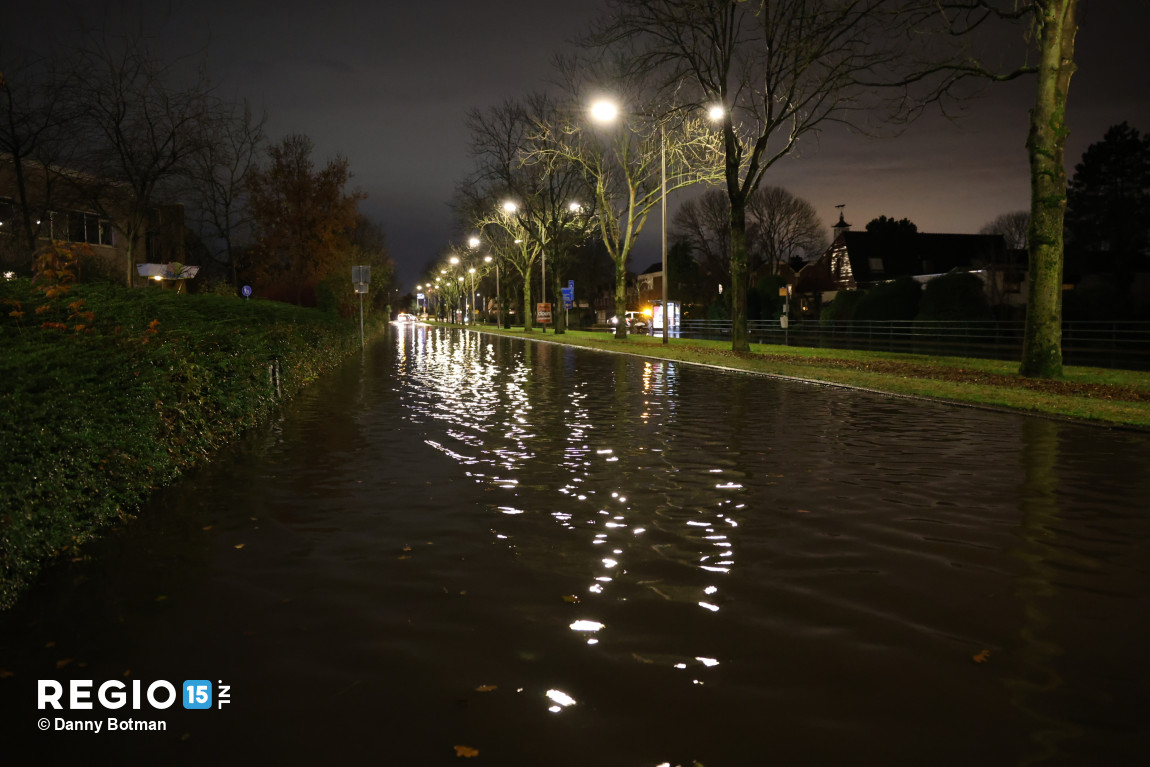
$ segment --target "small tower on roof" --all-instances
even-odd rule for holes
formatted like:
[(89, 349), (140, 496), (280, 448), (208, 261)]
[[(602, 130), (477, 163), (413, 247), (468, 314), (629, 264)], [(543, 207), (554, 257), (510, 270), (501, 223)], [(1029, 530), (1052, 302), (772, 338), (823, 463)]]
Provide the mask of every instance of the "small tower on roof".
[(840, 214), (838, 222), (833, 227), (835, 239), (837, 239), (841, 234), (850, 229), (851, 225), (845, 221), (843, 209), (845, 208), (845, 204), (840, 204), (835, 206), (835, 207), (839, 209)]

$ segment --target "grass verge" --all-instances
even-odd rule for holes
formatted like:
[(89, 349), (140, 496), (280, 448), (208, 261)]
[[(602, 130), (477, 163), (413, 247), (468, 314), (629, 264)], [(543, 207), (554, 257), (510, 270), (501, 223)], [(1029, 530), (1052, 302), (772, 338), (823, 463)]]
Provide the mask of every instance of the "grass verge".
[(1101, 425), (1150, 429), (1150, 374), (1144, 372), (1068, 366), (1062, 379), (1049, 381), (1019, 377), (1016, 362), (983, 359), (753, 344), (749, 353), (732, 353), (729, 342), (671, 338), (666, 346), (659, 336), (634, 335), (620, 342), (607, 332), (568, 331), (562, 335), (480, 326), (480, 331), (620, 353), (713, 366), (742, 371), (860, 388), (899, 395), (930, 398), (956, 403), (1074, 419)]
[(8, 607), (52, 557), (78, 557), (80, 548), (103, 528), (126, 519), (151, 490), (170, 483), (186, 469), (202, 461), (237, 434), (263, 421), (288, 397), (359, 348), (358, 325), (316, 311), (271, 302), (94, 285), (74, 285), (67, 296), (50, 299), (24, 281), (0, 283), (4, 311), (0, 318), (0, 571), (0, 609)]

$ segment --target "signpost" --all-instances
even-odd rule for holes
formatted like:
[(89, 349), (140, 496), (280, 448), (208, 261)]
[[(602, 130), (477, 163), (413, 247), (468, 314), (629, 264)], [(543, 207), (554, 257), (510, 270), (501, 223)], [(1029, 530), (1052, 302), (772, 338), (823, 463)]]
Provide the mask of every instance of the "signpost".
[(790, 285), (779, 287), (779, 296), (784, 298), (784, 308), (780, 320), (781, 327), (784, 329), (784, 345), (789, 345), (789, 303)]
[(245, 299), (250, 298), (252, 293), (252, 289), (250, 285), (244, 285), (241, 290), (242, 295)]
[(551, 303), (537, 303), (537, 322), (542, 325), (550, 324), (552, 321)]
[(364, 347), (363, 312), (363, 295), (368, 292), (368, 286), (370, 282), (370, 277), (371, 265), (352, 266), (352, 280), (355, 291), (359, 295), (360, 301), (360, 319), (361, 351)]

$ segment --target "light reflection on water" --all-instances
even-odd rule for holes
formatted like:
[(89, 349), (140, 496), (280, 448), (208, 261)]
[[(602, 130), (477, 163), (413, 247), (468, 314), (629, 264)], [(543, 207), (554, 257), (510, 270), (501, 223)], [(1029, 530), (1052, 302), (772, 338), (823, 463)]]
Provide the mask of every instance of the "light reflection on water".
[(328, 763), (334, 746), (348, 763), (437, 764), (462, 743), (492, 764), (746, 765), (755, 764), (1130, 764), (1148, 752), (1145, 640), (1150, 633), (1150, 437), (902, 400), (455, 331), (404, 326), (289, 404), (280, 422), (160, 496), (135, 525), (89, 551), (92, 560), (57, 567), (21, 608), (0, 622), (0, 703), (27, 720), (30, 680), (61, 677), (232, 678), (241, 706), (214, 718), (171, 715), (188, 739), (60, 741), (79, 750), (49, 755), (34, 728), (0, 730), (26, 739), (44, 764), (103, 748), (134, 763), (213, 763), (224, 752), (240, 763)]
[[(1148, 495), (1146, 438), (1037, 421), (693, 370), (671, 363), (599, 357), (557, 346), (524, 344), (468, 334), (453, 340), (431, 331), (418, 359), (396, 361), (414, 425), (434, 419), (450, 423), (449, 440), (432, 445), (466, 466), (469, 477), (500, 494), (488, 507), (493, 536), (512, 544), (525, 567), (575, 573), (583, 580), (575, 632), (595, 626), (594, 652), (689, 674), (692, 685), (727, 685), (744, 706), (781, 696), (804, 700), (817, 688), (848, 702), (827, 705), (827, 715), (855, 701), (858, 690), (811, 682), (821, 665), (807, 657), (789, 674), (768, 658), (777, 653), (808, 656), (795, 642), (824, 643), (837, 659), (829, 665), (849, 683), (872, 687), (881, 680), (912, 686), (916, 674), (940, 682), (937, 657), (964, 664), (986, 646), (1017, 660), (1018, 668), (998, 669), (1012, 699), (996, 701), (1031, 718), (1033, 750), (1014, 743), (1020, 762), (1060, 754), (1058, 743), (1082, 735), (1066, 718), (1033, 712), (1034, 700), (1060, 688), (1047, 662), (1062, 651), (1053, 638), (1040, 636), (1050, 623), (1034, 600), (1056, 600), (1061, 589), (1051, 583), (1049, 555), (1087, 567), (1090, 556), (1071, 557), (1066, 550), (1094, 544), (1066, 516), (1088, 510), (1035, 512), (1056, 507), (1053, 497), (1096, 484), (1096, 476), (1059, 473), (1051, 463), (1036, 483), (1032, 462), (1055, 461), (1033, 447), (1033, 431), (1074, 431), (1075, 452), (1116, 452), (1137, 471), (1103, 498), (1110, 514), (1127, 515)], [(1139, 516), (1123, 518), (1131, 545), (1147, 551), (1147, 520)], [(845, 663), (867, 668), (883, 656), (886, 671), (846, 671)], [(965, 704), (987, 705), (982, 687)], [(1101, 570), (1090, 568), (1099, 581), (1088, 588), (1107, 590)], [(1023, 619), (1014, 641), (1001, 630)], [(1036, 534), (1052, 540), (1019, 548)]]

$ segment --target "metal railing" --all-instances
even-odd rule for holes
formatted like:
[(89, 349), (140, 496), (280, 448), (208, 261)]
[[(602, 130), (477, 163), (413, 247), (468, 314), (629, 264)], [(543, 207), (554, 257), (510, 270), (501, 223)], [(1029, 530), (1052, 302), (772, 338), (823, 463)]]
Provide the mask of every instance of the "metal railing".
[[(751, 343), (957, 356), (1012, 360), (1020, 359), (1024, 332), (1023, 321), (792, 321), (786, 330), (776, 320), (752, 320), (747, 323)], [(1065, 364), (1150, 371), (1150, 321), (1074, 321), (1063, 323), (1062, 347)], [(730, 320), (684, 320), (676, 336), (684, 338), (717, 339), (730, 338)]]

